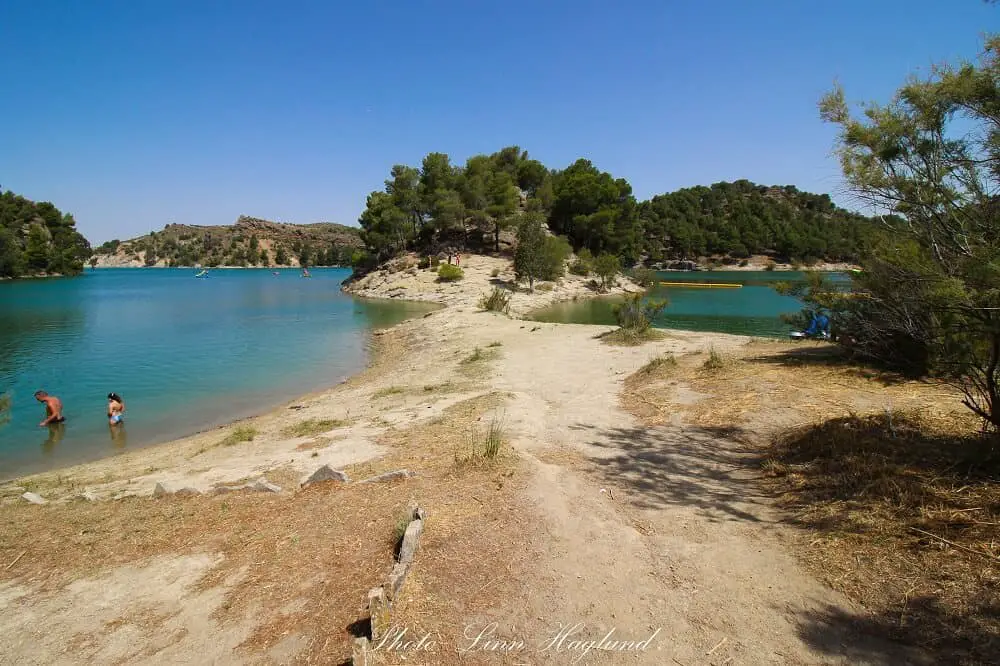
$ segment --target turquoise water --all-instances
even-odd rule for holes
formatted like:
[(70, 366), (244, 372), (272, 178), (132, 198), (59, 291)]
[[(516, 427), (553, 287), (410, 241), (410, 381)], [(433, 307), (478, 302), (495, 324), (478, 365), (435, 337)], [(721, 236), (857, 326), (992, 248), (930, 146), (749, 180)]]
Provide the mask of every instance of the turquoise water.
[[(191, 269), (91, 269), (79, 278), (0, 282), (0, 391), (13, 398), (8, 420), (0, 428), (0, 478), (102, 457), (121, 451), (182, 436), (272, 407), (309, 391), (334, 384), (365, 366), (368, 332), (434, 308), (424, 304), (359, 300), (340, 292), (340, 284), (349, 274), (349, 269), (314, 269), (312, 279), (302, 279), (296, 270), (280, 270), (276, 277), (267, 269), (214, 270), (208, 279), (194, 279)], [(45, 410), (32, 396), (40, 388), (63, 399), (66, 422), (61, 428), (39, 428)], [(106, 395), (112, 391), (122, 394), (127, 406), (126, 425), (112, 432), (105, 417)]]
[[(785, 336), (793, 329), (781, 320), (781, 315), (799, 311), (802, 306), (797, 298), (779, 295), (772, 287), (777, 283), (803, 281), (804, 275), (798, 272), (696, 271), (692, 272), (659, 272), (659, 280), (673, 282), (736, 283), (743, 285), (739, 288), (703, 288), (658, 286), (649, 292), (651, 298), (666, 298), (669, 304), (663, 314), (654, 323), (656, 327), (718, 332), (767, 337)], [(612, 325), (616, 323), (613, 307), (621, 299), (601, 298), (555, 304), (531, 314), (533, 320), (548, 322)], [(832, 281), (846, 284), (850, 278), (840, 274), (829, 274)]]

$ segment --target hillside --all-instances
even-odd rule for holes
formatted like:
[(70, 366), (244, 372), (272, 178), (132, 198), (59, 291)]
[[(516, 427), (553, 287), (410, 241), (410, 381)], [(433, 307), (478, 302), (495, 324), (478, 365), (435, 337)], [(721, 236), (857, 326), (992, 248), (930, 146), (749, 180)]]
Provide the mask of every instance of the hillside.
[(279, 223), (241, 215), (233, 225), (202, 226), (178, 224), (169, 224), (161, 231), (125, 241), (111, 240), (96, 249), (90, 264), (103, 267), (122, 266), (312, 266), (347, 265), (351, 263), (353, 253), (362, 246), (358, 229), (333, 223), (295, 224)]
[(791, 186), (764, 186), (741, 180), (731, 183), (721, 182), (708, 187), (700, 186), (655, 196), (639, 205), (639, 216), (646, 251), (652, 261), (676, 258), (683, 259), (707, 256), (726, 256), (740, 259), (755, 255), (767, 255), (782, 261), (796, 260), (856, 261), (860, 250), (873, 229), (870, 218), (836, 207), (828, 196), (802, 192)]
[(76, 230), (73, 216), (62, 212), (49, 202), (34, 202), (10, 191), (0, 192), (0, 278), (6, 278), (33, 275), (72, 275), (80, 272), (91, 253), (89, 242)]
[(618, 256), (627, 267), (640, 263), (654, 265), (671, 260), (741, 262), (755, 255), (783, 263), (854, 262), (875, 228), (870, 219), (835, 206), (828, 195), (801, 192), (792, 186), (764, 186), (746, 180), (689, 188), (655, 196), (646, 202), (637, 200), (628, 181), (601, 171), (588, 160), (580, 158), (562, 170), (548, 168), (515, 145), (492, 154), (471, 156), (463, 165), (453, 164), (445, 153), (428, 153), (419, 166), (394, 165), (382, 189), (371, 193), (359, 221), (369, 259), (362, 270), (405, 251), (434, 252), (450, 247), (499, 251), (501, 236), (512, 231), (527, 212), (543, 220), (552, 232), (566, 238), (576, 252), (586, 249), (594, 256), (605, 253)]

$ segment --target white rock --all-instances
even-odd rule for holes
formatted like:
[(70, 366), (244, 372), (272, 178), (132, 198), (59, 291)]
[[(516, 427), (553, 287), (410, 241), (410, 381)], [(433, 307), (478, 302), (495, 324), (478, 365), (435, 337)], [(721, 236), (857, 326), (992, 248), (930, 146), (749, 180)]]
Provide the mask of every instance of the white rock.
[(21, 495), (21, 498), (33, 504), (41, 505), (49, 503), (43, 498), (39, 495), (35, 493), (31, 492), (26, 492)]

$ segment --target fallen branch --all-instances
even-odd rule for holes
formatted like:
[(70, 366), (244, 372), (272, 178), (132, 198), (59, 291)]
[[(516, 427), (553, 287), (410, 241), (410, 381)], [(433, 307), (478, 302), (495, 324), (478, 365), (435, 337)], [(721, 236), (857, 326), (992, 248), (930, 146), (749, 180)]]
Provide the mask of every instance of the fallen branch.
[(987, 553), (973, 549), (967, 547), (948, 540), (926, 531), (911, 526), (910, 529), (938, 540), (949, 545), (971, 553), (997, 561), (1000, 561), (1000, 558), (990, 553)]
[(28, 551), (24, 551), (19, 555), (3, 569), (6, 571), (12, 568), (27, 552)]
[(706, 653), (706, 656), (710, 656), (724, 644), (729, 640), (725, 637), (718, 642), (711, 650)]

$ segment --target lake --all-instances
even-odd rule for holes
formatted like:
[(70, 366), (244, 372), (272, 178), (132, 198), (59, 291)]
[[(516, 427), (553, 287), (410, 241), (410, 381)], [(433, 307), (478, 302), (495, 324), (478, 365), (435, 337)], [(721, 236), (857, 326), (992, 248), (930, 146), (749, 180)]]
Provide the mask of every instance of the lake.
[[(13, 400), (5, 423), (0, 424), (0, 479), (112, 455), (119, 451), (173, 439), (267, 410), (304, 393), (333, 385), (366, 366), (368, 332), (436, 308), (428, 304), (355, 299), (339, 290), (350, 269), (314, 269), (310, 280), (301, 278), (298, 270), (242, 269), (214, 269), (206, 279), (194, 279), (194, 269), (90, 269), (78, 278), (0, 282), (0, 390)], [(32, 397), (39, 388), (63, 399), (66, 421), (63, 427), (41, 428), (45, 408)], [(127, 405), (125, 426), (111, 431), (105, 418), (106, 396), (111, 391), (121, 394)]]
[[(649, 292), (651, 298), (666, 298), (669, 304), (664, 312), (654, 323), (656, 327), (719, 332), (766, 337), (784, 337), (793, 329), (781, 320), (781, 315), (799, 311), (802, 306), (798, 299), (777, 293), (773, 286), (779, 282), (800, 282), (804, 280), (804, 273), (787, 271), (696, 271), (688, 272), (670, 271), (658, 273), (658, 280), (667, 282), (739, 283), (741, 288), (708, 288), (663, 286), (659, 285)], [(614, 305), (622, 298), (600, 298), (558, 303), (532, 313), (531, 318), (543, 322), (615, 325)], [(832, 282), (846, 285), (849, 281), (848, 275), (828, 274)]]

